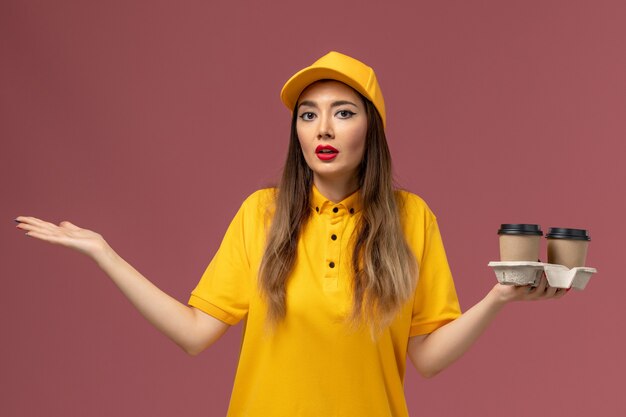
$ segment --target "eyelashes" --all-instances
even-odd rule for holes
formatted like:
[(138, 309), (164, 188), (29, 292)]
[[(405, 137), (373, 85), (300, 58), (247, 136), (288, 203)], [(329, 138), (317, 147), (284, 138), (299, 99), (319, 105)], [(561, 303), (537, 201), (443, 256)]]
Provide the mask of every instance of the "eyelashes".
[[(335, 113), (335, 116), (337, 116), (341, 119), (348, 119), (356, 115), (356, 113), (349, 110), (340, 110)], [(317, 116), (315, 113), (311, 112), (303, 112), (302, 114), (298, 116), (301, 119), (305, 121), (312, 121)]]
[(343, 114), (341, 118), (349, 118), (355, 115), (356, 113), (353, 112), (348, 110), (341, 110), (336, 113), (338, 114)]

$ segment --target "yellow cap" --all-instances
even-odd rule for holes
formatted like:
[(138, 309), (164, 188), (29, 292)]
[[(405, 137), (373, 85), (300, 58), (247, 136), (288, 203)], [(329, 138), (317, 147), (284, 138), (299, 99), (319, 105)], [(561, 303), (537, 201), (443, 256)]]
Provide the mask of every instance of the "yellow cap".
[(386, 126), (386, 114), (383, 96), (375, 74), (372, 68), (353, 58), (335, 51), (331, 51), (316, 61), (312, 65), (301, 70), (295, 74), (286, 82), (281, 91), (281, 99), (290, 111), (293, 111), (300, 95), (305, 88), (315, 82), (324, 79), (330, 79), (342, 82), (353, 88), (373, 103), (380, 115), (384, 126)]

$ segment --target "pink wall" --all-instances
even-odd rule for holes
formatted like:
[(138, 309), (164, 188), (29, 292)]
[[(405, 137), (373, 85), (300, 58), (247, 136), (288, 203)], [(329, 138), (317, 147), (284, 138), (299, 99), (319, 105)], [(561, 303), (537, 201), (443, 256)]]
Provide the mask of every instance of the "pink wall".
[(191, 359), (147, 324), (93, 263), (78, 253), (27, 238), (13, 228), (15, 215), (32, 215), (57, 223), (66, 219), (101, 233), (122, 256), (165, 291), (185, 302), (218, 245), (230, 219), (247, 193), (276, 181), (286, 149), (289, 116), (277, 97), (281, 86), (291, 74), (333, 48), (360, 58), (376, 68), (388, 105), (390, 142), (399, 184), (425, 198), (438, 216), (463, 309), (475, 304), (496, 281), (487, 261), (497, 258), (497, 227), (504, 222), (536, 222), (544, 226), (589, 228), (592, 240), (587, 264), (600, 270), (585, 290), (556, 301), (510, 305), (475, 346), (459, 363), (434, 379), (423, 380), (410, 368), (405, 385), (412, 416), (626, 415), (622, 381), (625, 373), (624, 274), (619, 268), (625, 239), (626, 69), (626, 7), (622, 1), (406, 1), (404, 6), (359, 1), (273, 2), (157, 2), (5, 1), (0, 2), (0, 162), (1, 276), (0, 416), (223, 416), (227, 408), (239, 346), (240, 327), (234, 328), (205, 354)]

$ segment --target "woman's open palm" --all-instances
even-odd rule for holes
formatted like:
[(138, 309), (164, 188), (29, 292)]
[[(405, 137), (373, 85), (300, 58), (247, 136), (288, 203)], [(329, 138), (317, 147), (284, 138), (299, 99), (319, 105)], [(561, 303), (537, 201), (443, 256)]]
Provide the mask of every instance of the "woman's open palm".
[(24, 216), (20, 216), (15, 219), (19, 223), (16, 227), (27, 231), (26, 235), (33, 237), (52, 243), (72, 248), (93, 258), (98, 251), (103, 248), (105, 241), (101, 235), (90, 230), (81, 228), (68, 221), (62, 221), (58, 226), (54, 224), (34, 217)]

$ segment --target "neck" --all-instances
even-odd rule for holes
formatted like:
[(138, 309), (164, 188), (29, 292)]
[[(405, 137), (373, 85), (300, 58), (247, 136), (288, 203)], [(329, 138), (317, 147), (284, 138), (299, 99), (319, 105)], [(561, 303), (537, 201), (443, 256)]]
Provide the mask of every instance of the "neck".
[(325, 197), (334, 203), (340, 202), (353, 193), (358, 189), (358, 181), (356, 177), (344, 178), (334, 178), (322, 177), (314, 174), (314, 178), (313, 181), (319, 192)]

